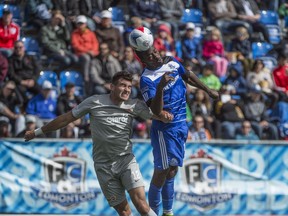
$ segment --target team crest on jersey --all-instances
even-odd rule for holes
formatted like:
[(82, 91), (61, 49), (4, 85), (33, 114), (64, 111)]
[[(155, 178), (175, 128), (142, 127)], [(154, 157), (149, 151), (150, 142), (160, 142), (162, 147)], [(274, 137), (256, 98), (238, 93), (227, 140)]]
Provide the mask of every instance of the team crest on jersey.
[(189, 159), (185, 160), (183, 165), (182, 174), (184, 183), (187, 189), (185, 192), (176, 192), (175, 199), (186, 203), (190, 205), (194, 208), (200, 211), (205, 211), (209, 210), (213, 208), (219, 203), (227, 202), (233, 198), (235, 194), (229, 193), (225, 193), (221, 192), (221, 183), (222, 167), (220, 163), (214, 160), (201, 149), (195, 154), (197, 155), (192, 155)]
[(60, 153), (53, 154), (53, 158), (44, 163), (44, 167), (45, 179), (46, 183), (44, 188), (39, 189), (39, 187), (32, 188), (36, 193), (37, 197), (53, 203), (56, 207), (60, 209), (67, 210), (73, 208), (77, 206), (82, 202), (90, 201), (96, 198), (100, 191), (85, 191), (86, 162), (83, 160), (77, 157), (77, 155), (72, 153), (66, 148), (63, 148)]

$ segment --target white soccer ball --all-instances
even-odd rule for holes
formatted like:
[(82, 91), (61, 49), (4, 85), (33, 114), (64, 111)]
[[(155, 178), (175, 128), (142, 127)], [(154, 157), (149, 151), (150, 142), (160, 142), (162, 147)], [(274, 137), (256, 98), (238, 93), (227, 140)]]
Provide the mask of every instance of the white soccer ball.
[(153, 40), (153, 35), (149, 29), (145, 27), (141, 27), (134, 29), (129, 35), (129, 42), (130, 44), (135, 50), (140, 51), (145, 51), (152, 47), (154, 39)]

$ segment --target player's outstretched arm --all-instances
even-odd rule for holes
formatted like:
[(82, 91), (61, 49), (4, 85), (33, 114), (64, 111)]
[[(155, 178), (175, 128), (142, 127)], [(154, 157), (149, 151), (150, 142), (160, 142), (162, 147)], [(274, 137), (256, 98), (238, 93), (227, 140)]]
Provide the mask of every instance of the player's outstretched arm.
[(30, 131), (26, 131), (25, 135), (24, 136), (25, 141), (28, 141), (34, 138), (38, 135), (44, 134), (50, 132), (57, 130), (66, 126), (70, 123), (76, 120), (78, 118), (76, 118), (72, 115), (72, 111), (70, 111), (60, 116), (59, 116), (47, 124), (42, 127), (35, 130)]
[(171, 122), (174, 118), (173, 114), (170, 113), (164, 110), (163, 109), (157, 117), (155, 114), (152, 116), (152, 119), (155, 119), (161, 121), (165, 123), (167, 123)]
[(209, 96), (214, 99), (219, 99), (220, 96), (218, 91), (211, 89), (208, 87), (198, 79), (198, 77), (191, 71), (186, 71), (185, 75), (182, 77), (186, 83), (187, 83), (198, 88), (203, 90), (208, 93)]

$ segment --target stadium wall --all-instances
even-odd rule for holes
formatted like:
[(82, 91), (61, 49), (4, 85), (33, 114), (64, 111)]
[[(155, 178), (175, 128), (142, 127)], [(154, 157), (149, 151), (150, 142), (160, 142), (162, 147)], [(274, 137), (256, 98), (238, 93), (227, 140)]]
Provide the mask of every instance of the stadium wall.
[[(185, 161), (176, 178), (174, 211), (175, 215), (288, 215), (288, 147), (287, 142), (273, 141), (226, 141), (220, 140), (202, 143), (192, 142), (187, 142)], [(108, 205), (102, 194), (94, 171), (94, 167), (91, 155), (92, 151), (92, 144), (90, 140), (43, 140), (39, 139), (28, 143), (18, 139), (1, 139), (0, 144), (0, 214), (20, 214), (99, 215), (116, 215), (115, 211)], [(147, 192), (153, 171), (153, 162), (152, 151), (149, 140), (134, 140), (134, 152), (140, 166), (146, 187)]]

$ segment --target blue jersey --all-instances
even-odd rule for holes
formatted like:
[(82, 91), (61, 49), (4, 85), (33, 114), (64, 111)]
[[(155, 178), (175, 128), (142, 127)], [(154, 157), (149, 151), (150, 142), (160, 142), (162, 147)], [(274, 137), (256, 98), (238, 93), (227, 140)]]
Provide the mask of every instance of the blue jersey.
[[(184, 75), (185, 71), (184, 67), (174, 58), (170, 58), (171, 60), (164, 64), (159, 68), (155, 70), (150, 70), (145, 68), (142, 74), (140, 81), (140, 87), (143, 97), (146, 102), (155, 97), (157, 87), (164, 73), (169, 72), (174, 72), (169, 76), (172, 76), (176, 79), (172, 82), (170, 82), (165, 86), (163, 95), (164, 105), (163, 109), (173, 114), (174, 115), (174, 119), (172, 123), (185, 122), (186, 120), (186, 87), (182, 78), (182, 75)], [(159, 127), (163, 126), (161, 121), (153, 120), (154, 126), (158, 125)]]

